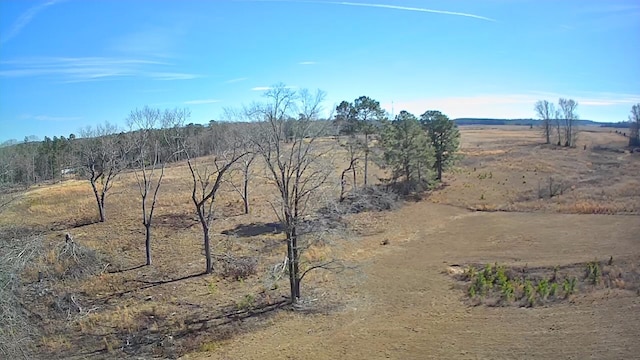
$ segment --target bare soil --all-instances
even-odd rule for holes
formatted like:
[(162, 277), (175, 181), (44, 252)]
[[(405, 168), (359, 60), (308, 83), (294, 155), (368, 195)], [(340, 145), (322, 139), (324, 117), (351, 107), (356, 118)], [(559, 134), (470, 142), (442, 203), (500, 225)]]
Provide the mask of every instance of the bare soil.
[[(640, 154), (624, 152), (624, 137), (600, 128), (582, 132), (575, 150), (541, 145), (539, 131), (527, 127), (461, 128), (463, 159), (445, 178), (445, 185), (422, 198), (388, 212), (365, 212), (345, 217), (346, 228), (337, 228), (304, 256), (309, 262), (338, 257), (348, 266), (340, 272), (313, 272), (303, 281), (304, 311), (291, 311), (284, 303), (287, 281), (274, 282), (267, 276), (284, 257), (284, 243), (270, 204), (273, 192), (258, 168), (252, 184), (251, 214), (243, 215), (241, 199), (228, 187), (222, 190), (212, 231), (215, 255), (233, 254), (257, 265), (257, 274), (238, 280), (224, 277), (221, 271), (203, 276), (202, 235), (190, 201), (190, 184), (184, 163), (168, 167), (153, 227), (153, 266), (144, 266), (144, 237), (135, 182), (129, 173), (120, 178), (107, 202), (107, 223), (94, 223), (96, 211), (88, 181), (75, 180), (32, 188), (21, 194), (1, 213), (0, 227), (42, 232), (46, 248), (55, 249), (68, 231), (82, 249), (91, 249), (107, 266), (95, 275), (38, 279), (37, 267), (53, 266), (52, 275), (65, 272), (56, 268), (55, 252), (50, 252), (22, 277), (27, 308), (41, 335), (34, 345), (41, 358), (104, 358), (269, 359), (420, 359), (635, 358), (640, 352), (640, 296), (631, 289), (612, 287), (581, 289), (568, 300), (528, 308), (471, 306), (464, 291), (446, 270), (451, 264), (501, 264), (516, 268), (554, 268), (612, 258), (628, 270), (640, 267)], [(564, 193), (546, 197), (539, 189), (551, 177), (566, 185)], [(385, 173), (375, 169), (372, 179)]]
[[(349, 299), (346, 309), (340, 312), (314, 315), (285, 313), (278, 314), (269, 327), (229, 340), (213, 353), (189, 355), (186, 359), (262, 359), (269, 358), (302, 359), (368, 358), (423, 359), (427, 358), (492, 359), (536, 358), (581, 359), (586, 357), (608, 359), (634, 358), (640, 350), (637, 340), (640, 336), (640, 297), (627, 291), (605, 290), (576, 295), (570, 302), (534, 308), (469, 306), (464, 302), (465, 295), (445, 271), (448, 264), (497, 261), (502, 264), (537, 266), (551, 266), (590, 261), (595, 257), (611, 256), (640, 264), (640, 240), (637, 236), (640, 224), (637, 217), (561, 214), (472, 212), (453, 207), (422, 202), (413, 204), (389, 215), (386, 232), (362, 239), (360, 250), (376, 254), (363, 265), (367, 279), (357, 286), (342, 285)], [(392, 238), (390, 245), (379, 245), (386, 238)]]

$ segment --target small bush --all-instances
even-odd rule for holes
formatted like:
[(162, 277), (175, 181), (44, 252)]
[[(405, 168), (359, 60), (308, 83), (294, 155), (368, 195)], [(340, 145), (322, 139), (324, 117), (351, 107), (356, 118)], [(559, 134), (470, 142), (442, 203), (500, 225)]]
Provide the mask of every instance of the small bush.
[(577, 278), (573, 278), (569, 279), (565, 279), (563, 283), (563, 289), (565, 294), (565, 298), (568, 298), (571, 294), (575, 293), (576, 288), (577, 284)]
[(257, 273), (257, 259), (254, 257), (245, 256), (237, 257), (230, 254), (226, 254), (221, 257), (221, 268), (220, 275), (225, 278), (229, 278), (240, 281), (245, 279)]
[(594, 261), (587, 264), (586, 272), (585, 277), (587, 279), (594, 285), (598, 284), (600, 281), (602, 275), (602, 271), (600, 266), (598, 262)]
[(247, 311), (254, 307), (256, 301), (255, 296), (251, 295), (252, 294), (247, 294), (240, 300), (236, 302), (236, 306), (237, 310), (242, 311)]
[(386, 189), (381, 186), (371, 186), (360, 189), (346, 196), (344, 200), (340, 204), (340, 209), (343, 214), (354, 214), (364, 212), (371, 212), (388, 211), (393, 210), (399, 207), (400, 197), (395, 193)]

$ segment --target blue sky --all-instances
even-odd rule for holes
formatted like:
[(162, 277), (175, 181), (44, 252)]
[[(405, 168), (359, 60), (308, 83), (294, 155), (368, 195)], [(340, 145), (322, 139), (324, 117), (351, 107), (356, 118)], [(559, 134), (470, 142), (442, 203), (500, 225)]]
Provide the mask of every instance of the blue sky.
[(82, 127), (107, 121), (123, 125), (127, 114), (137, 107), (190, 107), (193, 122), (204, 123), (221, 117), (222, 109), (259, 100), (264, 88), (279, 82), (295, 87), (326, 90), (328, 110), (340, 101), (367, 95), (379, 100), (388, 111), (408, 110), (418, 115), (429, 109), (438, 109), (452, 117), (494, 117), (499, 118), (534, 117), (533, 103), (541, 98), (555, 101), (561, 96), (577, 99), (581, 118), (602, 121), (625, 121), (633, 104), (640, 102), (640, 5), (639, 1), (567, 0), (477, 0), (439, 1), (417, 0), (318, 1), (86, 0), (0, 0), (0, 141), (34, 135), (40, 137), (76, 133)]

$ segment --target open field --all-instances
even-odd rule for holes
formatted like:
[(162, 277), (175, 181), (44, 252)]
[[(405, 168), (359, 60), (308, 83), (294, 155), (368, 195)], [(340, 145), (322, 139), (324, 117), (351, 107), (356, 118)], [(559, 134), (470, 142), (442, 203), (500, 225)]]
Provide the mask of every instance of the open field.
[[(538, 130), (525, 127), (462, 127), (462, 160), (445, 178), (445, 186), (394, 211), (350, 215), (345, 218), (347, 229), (327, 235), (324, 245), (315, 247), (305, 255), (311, 260), (341, 258), (350, 266), (341, 273), (313, 271), (303, 283), (303, 295), (311, 304), (308, 311), (288, 311), (282, 303), (288, 284), (271, 282), (267, 273), (285, 256), (284, 246), (269, 202), (273, 193), (259, 168), (252, 183), (251, 214), (243, 215), (241, 198), (227, 187), (218, 200), (219, 211), (213, 227), (214, 253), (253, 257), (258, 261), (257, 274), (240, 281), (217, 274), (203, 275), (202, 235), (190, 201), (190, 179), (184, 163), (168, 167), (153, 227), (153, 266), (144, 267), (144, 235), (134, 177), (125, 173), (107, 200), (107, 223), (92, 223), (97, 213), (88, 182), (76, 180), (32, 188), (11, 203), (0, 217), (0, 227), (16, 232), (42, 232), (46, 245), (64, 242), (64, 233), (70, 233), (78, 244), (97, 251), (104, 268), (96, 275), (38, 280), (38, 270), (56, 266), (55, 256), (45, 257), (23, 275), (24, 291), (32, 297), (26, 304), (42, 335), (36, 345), (42, 357), (102, 358), (151, 357), (198, 359), (412, 359), (633, 358), (640, 352), (640, 294), (632, 286), (579, 291), (564, 301), (533, 308), (470, 306), (463, 291), (446, 271), (449, 265), (498, 263), (516, 267), (554, 267), (594, 261), (623, 263), (637, 273), (640, 261), (640, 154), (620, 151), (628, 139), (597, 127), (581, 132), (576, 149), (558, 149), (541, 145)], [(345, 160), (336, 156), (338, 168)]]

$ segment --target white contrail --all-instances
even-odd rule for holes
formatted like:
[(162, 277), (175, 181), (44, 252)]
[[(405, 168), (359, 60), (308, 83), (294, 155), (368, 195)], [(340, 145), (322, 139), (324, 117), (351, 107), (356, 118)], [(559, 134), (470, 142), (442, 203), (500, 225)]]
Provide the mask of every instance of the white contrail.
[(440, 10), (393, 5), (385, 4), (363, 3), (355, 2), (333, 1), (303, 0), (237, 0), (237, 1), (260, 2), (279, 2), (302, 3), (325, 4), (333, 5), (352, 6), (378, 8), (407, 11), (422, 12), (466, 17), (493, 22), (497, 21), (494, 19), (478, 15), (466, 13)]
[(482, 16), (466, 13), (438, 10), (424, 8), (420, 8), (400, 6), (384, 4), (359, 3), (351, 2), (326, 2), (314, 1), (314, 3), (322, 3), (339, 5), (381, 8), (399, 10), (421, 12), (442, 14), (467, 17), (474, 18), (482, 20), (495, 22), (496, 20)]
[(0, 39), (0, 44), (3, 44), (7, 42), (12, 38), (18, 35), (24, 27), (28, 25), (38, 13), (50, 6), (65, 0), (51, 0), (41, 4), (37, 5), (30, 8), (18, 18), (7, 32)]

